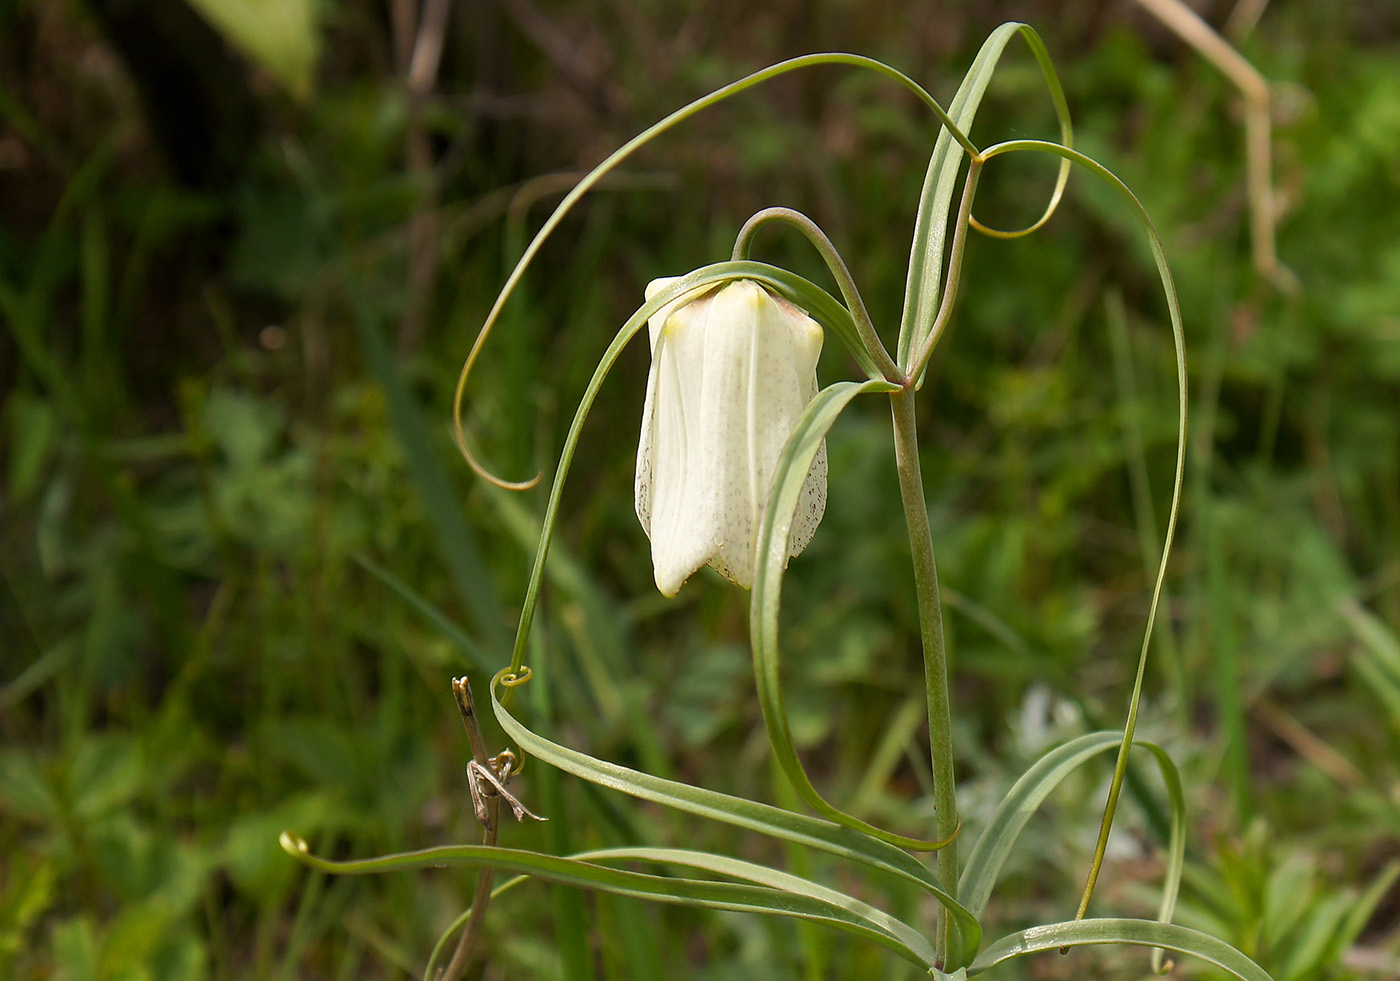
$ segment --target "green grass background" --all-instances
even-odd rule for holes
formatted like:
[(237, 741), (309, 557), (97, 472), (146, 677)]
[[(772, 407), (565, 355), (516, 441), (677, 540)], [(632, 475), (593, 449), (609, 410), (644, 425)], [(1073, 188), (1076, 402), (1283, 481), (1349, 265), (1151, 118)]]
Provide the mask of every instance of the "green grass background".
[[(405, 96), (402, 3), (323, 2), (271, 32), (217, 33), (153, 3), (144, 47), (123, 39), (115, 0), (0, 2), (0, 978), (78, 980), (416, 977), (438, 933), (469, 901), (471, 875), (451, 868), (356, 880), (308, 874), (276, 846), (287, 827), (333, 858), (477, 840), (462, 770), (469, 755), (447, 679), (504, 665), (544, 494), (507, 495), (473, 478), (449, 439), (451, 386), (494, 294), (525, 242), (575, 177), (646, 124), (722, 83), (788, 55), (839, 48), (884, 58), (946, 100), (990, 28), (1017, 17), (1041, 30), (1064, 80), (1079, 142), (1138, 192), (1164, 237), (1186, 317), (1192, 417), (1185, 504), (1140, 732), (1169, 746), (1185, 772), (1192, 825), (1181, 920), (1233, 942), (1281, 980), (1396, 978), (1400, 966), (1400, 697), (1400, 17), (1389, 3), (1275, 2), (1240, 47), (1276, 88), (1274, 164), (1281, 257), (1303, 288), (1280, 295), (1250, 267), (1240, 99), (1220, 75), (1132, 4), (797, 2), (475, 2), (452, 9), (436, 91), (417, 103)], [(1112, 196), (1077, 176), (1057, 217), (1026, 241), (971, 240), (961, 307), (920, 396), (924, 470), (945, 592), (964, 821), (974, 830), (1034, 756), (1062, 738), (1122, 722), (1170, 484), (1175, 418), (1170, 338), (1150, 256)], [(872, 76), (825, 68), (788, 77), (729, 103), (648, 148), (563, 224), (512, 301), (467, 394), (474, 445), (506, 477), (548, 472), (594, 361), (650, 280), (725, 258), (744, 218), (764, 205), (790, 205), (818, 220), (847, 258), (877, 325), (892, 344), (918, 191), (936, 130), (912, 99)], [(748, 660), (746, 596), (705, 572), (671, 602), (657, 596), (630, 493), (647, 355), (638, 344), (605, 389), (569, 483), (522, 710), (537, 729), (595, 755), (724, 791), (797, 806), (771, 768)], [(916, 616), (886, 412), (873, 400), (844, 416), (831, 435), (829, 512), (784, 590), (791, 721), (818, 784), (850, 811), (910, 834), (931, 828)], [(911, 969), (880, 950), (806, 928), (525, 886), (492, 907), (487, 978), (904, 978)], [(643, 842), (709, 848), (809, 873), (928, 924), (914, 896), (836, 865), (615, 796), (534, 765), (514, 787), (550, 824), (505, 828), (501, 843), (558, 852)], [(1109, 774), (1104, 764), (1056, 795), (1015, 854), (989, 915), (1007, 929), (1073, 916)], [(1146, 779), (1127, 797), (1094, 910), (1151, 916), (1163, 845), (1156, 788)], [(1033, 62), (1014, 46), (972, 137), (1053, 136), (1053, 116)], [(1033, 218), (1053, 181), (1052, 167), (995, 163), (984, 176), (979, 215), (1003, 227)], [(1146, 975), (1144, 954), (1076, 952), (1016, 968), (1027, 978)], [(765, 232), (755, 254), (824, 281), (817, 259), (795, 238)], [(854, 374), (839, 344), (827, 344), (823, 381)]]

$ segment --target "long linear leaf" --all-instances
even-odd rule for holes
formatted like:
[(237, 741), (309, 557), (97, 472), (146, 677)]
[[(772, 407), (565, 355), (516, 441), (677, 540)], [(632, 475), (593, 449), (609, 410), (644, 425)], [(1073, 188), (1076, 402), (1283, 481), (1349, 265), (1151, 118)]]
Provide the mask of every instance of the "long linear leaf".
[(488, 654), (477, 644), (449, 617), (426, 597), (402, 579), (361, 553), (352, 556), (358, 563), (404, 600), (483, 671), (493, 670), (496, 666)]
[(309, 854), (305, 841), (286, 831), (279, 839), (283, 849), (313, 869), (332, 874), (372, 874), (454, 864), (489, 868), (531, 876), (542, 880), (634, 898), (704, 908), (784, 916), (823, 923), (888, 948), (923, 968), (932, 964), (888, 930), (869, 921), (846, 903), (828, 901), (814, 893), (796, 892), (755, 884), (679, 878), (616, 869), (579, 859), (553, 856), (525, 850), (479, 845), (451, 845), (363, 860), (336, 862)]
[[(940, 301), (941, 270), (952, 197), (967, 138), (957, 138), (971, 130), (982, 99), (1008, 42), (1019, 33), (1027, 42), (1046, 79), (1059, 121), (1062, 141), (1070, 146), (1072, 134), (1067, 105), (1057, 76), (1039, 35), (1027, 24), (1009, 23), (999, 26), (984, 43), (949, 106), (948, 114), (960, 132), (954, 135), (946, 127), (941, 129), (927, 169), (916, 216), (896, 358), (907, 369), (912, 353), (919, 350), (935, 318)], [(1062, 165), (1051, 201), (1038, 225), (1044, 222), (1060, 198), (1069, 170)]]
[(983, 913), (1002, 868), (1020, 834), (1035, 812), (1054, 789), (1071, 773), (1091, 758), (1119, 744), (1122, 733), (1106, 731), (1085, 734), (1051, 750), (1038, 760), (1019, 778), (999, 804), (969, 854), (959, 882), (959, 895), (972, 912), (979, 916)]
[(898, 386), (874, 380), (862, 383), (840, 382), (819, 392), (807, 406), (784, 447), (774, 472), (769, 497), (758, 533), (756, 573), (750, 607), (750, 631), (759, 700), (776, 760), (802, 799), (818, 813), (842, 825), (903, 848), (934, 850), (948, 844), (895, 834), (872, 825), (835, 807), (823, 798), (809, 779), (795, 748), (782, 693), (779, 636), (782, 579), (788, 558), (790, 531), (806, 477), (826, 435), (840, 413), (858, 394), (897, 391)]
[[(888, 931), (931, 965), (936, 953), (926, 938), (907, 924), (874, 907), (846, 894), (803, 878), (762, 865), (712, 853), (690, 850), (637, 846), (596, 850), (571, 854), (569, 858), (590, 862), (639, 861), (697, 869), (782, 890), (811, 896), (846, 908), (878, 929)], [(528, 880), (524, 875), (501, 884), (492, 893), (492, 899)], [(465, 922), (471, 910), (466, 910), (447, 930), (437, 946), (442, 948), (447, 937)]]
[(494, 713), (504, 732), (524, 750), (539, 760), (594, 783), (642, 799), (816, 849), (895, 875), (917, 886), (948, 908), (974, 950), (982, 932), (974, 916), (951, 896), (927, 866), (899, 848), (833, 822), (796, 813), (769, 805), (661, 778), (592, 757), (539, 736), (519, 722), (502, 705), (496, 689), (503, 672), (490, 685)]
[(873, 71), (906, 87), (938, 118), (942, 126), (966, 149), (973, 150), (972, 144), (933, 97), (906, 75), (875, 59), (846, 53), (822, 53), (796, 57), (762, 69), (699, 98), (671, 113), (621, 146), (581, 179), (559, 204), (526, 248), (496, 298), (460, 372), (454, 399), (453, 420), (459, 447), (472, 467), (487, 476), (467, 446), (461, 420), (461, 408), (469, 375), (502, 310), (527, 268), (546, 240), (576, 203), (595, 185), (639, 148), (694, 115), (752, 87), (795, 70), (825, 65), (854, 67)]
[(1165, 585), (1168, 563), (1175, 535), (1181, 500), (1186, 448), (1187, 407), (1187, 385), (1182, 317), (1174, 282), (1161, 240), (1144, 206), (1121, 179), (1093, 158), (1063, 145), (1039, 140), (1015, 140), (991, 146), (982, 153), (985, 159), (1013, 152), (1035, 152), (1053, 155), (1087, 170), (1115, 190), (1125, 201), (1147, 240), (1160, 280), (1169, 314), (1176, 365), (1178, 396), (1177, 446), (1171, 498), (1162, 551), (1153, 587), (1129, 706), (1096, 847), (1095, 856), (1079, 911), (1082, 916), (1086, 909), (1098, 874), (1125, 774), (1129, 750), (1133, 741), (1150, 647)]
[(969, 977), (975, 976), (995, 966), (1015, 958), (1068, 946), (1125, 944), (1155, 947), (1201, 958), (1245, 981), (1273, 981), (1269, 974), (1248, 957), (1224, 941), (1190, 928), (1148, 920), (1124, 918), (1104, 918), (1068, 921), (1030, 928), (1006, 936), (989, 945), (968, 968)]
[(844, 908), (877, 929), (887, 932), (919, 956), (925, 964), (934, 964), (935, 952), (929, 940), (906, 923), (858, 899), (805, 878), (763, 865), (712, 853), (681, 849), (637, 847), (621, 847), (576, 854), (570, 857), (591, 862), (642, 861), (701, 870), (811, 898)]
[[(1017, 781), (995, 810), (991, 819), (972, 849), (960, 880), (958, 896), (979, 919), (985, 909), (996, 881), (1017, 839), (1033, 814), (1054, 788), (1073, 771), (1093, 757), (1116, 747), (1121, 742), (1121, 732), (1097, 732), (1081, 736), (1046, 753)], [(1156, 744), (1136, 740), (1133, 746), (1150, 751), (1158, 763), (1168, 794), (1171, 811), (1171, 829), (1168, 847), (1168, 862), (1158, 920), (1167, 924), (1173, 916), (1184, 863), (1185, 845), (1185, 799), (1179, 772), (1167, 752)], [(1158, 967), (1159, 954), (1154, 954), (1154, 968)]]

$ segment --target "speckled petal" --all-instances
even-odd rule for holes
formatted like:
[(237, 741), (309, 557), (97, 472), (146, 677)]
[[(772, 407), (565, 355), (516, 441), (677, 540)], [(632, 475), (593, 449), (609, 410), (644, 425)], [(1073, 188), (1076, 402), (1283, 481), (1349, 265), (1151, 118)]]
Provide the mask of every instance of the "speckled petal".
[[(706, 563), (740, 586), (751, 587), (754, 573), (756, 537), (777, 460), (802, 411), (816, 391), (815, 367), (822, 345), (822, 331), (804, 312), (749, 281), (737, 281), (691, 302), (664, 309), (650, 324), (653, 360), (649, 376), (638, 455), (635, 492), (638, 517), (651, 539), (656, 584), (664, 595), (674, 595), (693, 572)], [(811, 540), (825, 507), (826, 463), (824, 446), (809, 473), (790, 537), (790, 555), (798, 554)], [(664, 286), (668, 280), (649, 285), (648, 296)]]

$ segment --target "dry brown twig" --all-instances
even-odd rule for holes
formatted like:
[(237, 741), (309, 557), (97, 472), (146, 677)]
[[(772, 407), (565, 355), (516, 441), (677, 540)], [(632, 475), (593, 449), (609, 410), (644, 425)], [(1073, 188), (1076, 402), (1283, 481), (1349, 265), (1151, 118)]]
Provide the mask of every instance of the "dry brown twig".
[[(1136, 0), (1139, 4), (1225, 75), (1240, 92), (1244, 100), (1246, 151), (1246, 187), (1249, 204), (1252, 261), (1258, 273), (1277, 288), (1290, 295), (1299, 292), (1300, 286), (1294, 274), (1278, 260), (1276, 249), (1276, 205), (1272, 175), (1271, 94), (1269, 81), (1226, 40), (1181, 0)], [(1268, 0), (1244, 0), (1231, 19), (1234, 33), (1247, 31), (1261, 14)]]
[(450, 0), (425, 0), (416, 10), (412, 0), (396, 0), (391, 9), (395, 54), (404, 77), (408, 100), (408, 118), (405, 137), (405, 162), (410, 175), (421, 185), (421, 197), (408, 223), (409, 276), (407, 304), (399, 332), (400, 351), (410, 351), (416, 346), (424, 330), (432, 285), (438, 264), (440, 231), (437, 212), (439, 190), (428, 132), (424, 124), (422, 108), (436, 86), (450, 8)]
[[(468, 678), (452, 678), (452, 689), (472, 749), (472, 758), (467, 767), (467, 777), (475, 815), (483, 826), (483, 845), (496, 845), (499, 828), (499, 805), (504, 799), (518, 822), (528, 816), (539, 821), (547, 820), (534, 814), (505, 789), (513, 773), (519, 769), (516, 757), (509, 749), (489, 758), (477, 716)], [(469, 915), (451, 960), (438, 976), (438, 981), (458, 981), (474, 958), (495, 877), (495, 870), (485, 866), (478, 874)]]

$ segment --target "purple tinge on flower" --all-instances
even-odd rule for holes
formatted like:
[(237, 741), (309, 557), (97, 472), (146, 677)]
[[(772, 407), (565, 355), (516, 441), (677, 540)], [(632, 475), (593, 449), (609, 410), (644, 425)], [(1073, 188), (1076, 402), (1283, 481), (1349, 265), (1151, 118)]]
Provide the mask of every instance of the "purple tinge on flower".
[[(816, 393), (816, 366), (824, 338), (821, 329), (804, 311), (752, 282), (740, 279), (694, 300), (670, 304), (649, 321), (652, 359), (644, 406), (635, 480), (636, 512), (651, 541), (655, 581), (662, 594), (673, 597), (691, 574), (707, 563), (740, 587), (753, 586), (757, 534), (778, 459), (805, 406)], [(827, 462), (824, 443), (808, 473), (789, 535), (789, 556), (798, 555), (811, 540), (825, 510)], [(663, 278), (647, 285), (649, 299), (673, 280)]]

